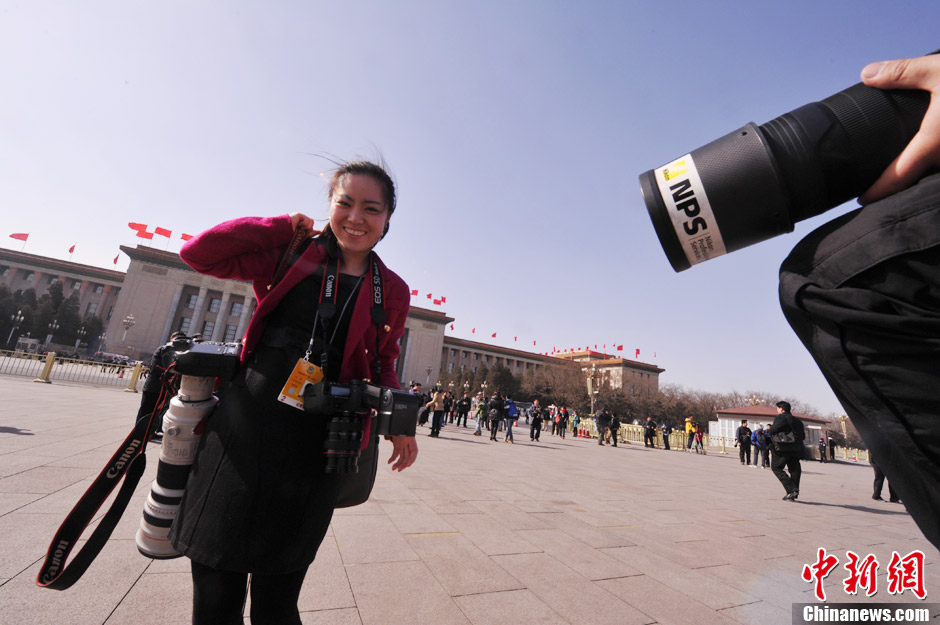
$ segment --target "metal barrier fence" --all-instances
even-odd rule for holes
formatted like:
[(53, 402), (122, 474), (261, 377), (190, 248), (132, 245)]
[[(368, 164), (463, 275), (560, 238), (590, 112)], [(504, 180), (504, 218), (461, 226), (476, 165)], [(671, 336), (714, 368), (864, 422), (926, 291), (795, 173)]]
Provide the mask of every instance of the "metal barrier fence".
[[(734, 446), (735, 440), (727, 437), (711, 437), (707, 434), (703, 434), (703, 445), (705, 450), (713, 453), (726, 454), (737, 454), (737, 450)], [(618, 442), (628, 444), (633, 443), (644, 444), (644, 427), (640, 425), (622, 424), (618, 432)], [(868, 462), (868, 450), (842, 447), (836, 447), (835, 459), (839, 459), (852, 462)], [(578, 436), (596, 439), (598, 434), (592, 417), (580, 420), (577, 433), (569, 424), (568, 431)], [(676, 429), (669, 436), (670, 449), (676, 451), (685, 451), (687, 447), (687, 435), (684, 429)], [(818, 449), (806, 447), (805, 460), (818, 460)], [(655, 439), (655, 445), (660, 448), (664, 447), (662, 431), (657, 431)]]
[(136, 392), (141, 377), (147, 375), (149, 369), (140, 363), (130, 366), (79, 359), (57, 357), (55, 352), (40, 355), (0, 350), (0, 374), (14, 375), (33, 378), (35, 382), (50, 383), (54, 381), (73, 382), (102, 386), (124, 387), (126, 392)]

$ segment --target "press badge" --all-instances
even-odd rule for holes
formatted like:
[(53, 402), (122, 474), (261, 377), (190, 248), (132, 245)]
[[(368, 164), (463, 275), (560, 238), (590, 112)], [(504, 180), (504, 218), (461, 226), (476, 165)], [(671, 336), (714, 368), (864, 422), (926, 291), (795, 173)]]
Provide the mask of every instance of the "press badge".
[(278, 396), (278, 401), (294, 407), (303, 410), (304, 406), (303, 399), (303, 391), (307, 385), (311, 385), (319, 383), (324, 377), (322, 369), (316, 365), (301, 357), (297, 362), (285, 385)]

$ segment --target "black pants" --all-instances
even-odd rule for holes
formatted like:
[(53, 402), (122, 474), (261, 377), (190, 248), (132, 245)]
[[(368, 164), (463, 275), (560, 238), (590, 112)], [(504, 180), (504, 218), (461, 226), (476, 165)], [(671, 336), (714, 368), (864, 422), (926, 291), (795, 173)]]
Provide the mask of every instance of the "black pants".
[(530, 426), (530, 439), (539, 440), (539, 438), (542, 426), (542, 422), (541, 419), (534, 419)]
[[(801, 474), (800, 460), (798, 456), (781, 454), (775, 451), (772, 456), (771, 465), (772, 471), (784, 487), (788, 494), (799, 491)], [(784, 470), (785, 467), (789, 472), (789, 476)]]
[(465, 412), (458, 412), (457, 415), (456, 426), (460, 426), (462, 418), (463, 422), (463, 426), (467, 428), (467, 423), (468, 413), (464, 411)]
[(739, 443), (739, 459), (742, 464), (750, 464), (751, 452), (751, 445), (749, 444)]
[(780, 300), (787, 320), (816, 361), (845, 410), (922, 532), (933, 545), (940, 548), (940, 396), (937, 391), (940, 386), (940, 174), (933, 174), (911, 188), (831, 221), (801, 241), (780, 268)]
[(666, 450), (670, 450), (669, 434), (668, 434), (664, 432), (663, 435), (664, 449)]
[[(193, 608), (193, 625), (243, 625), (244, 621), (242, 615), (248, 590), (248, 573), (222, 571), (191, 562), (194, 587)], [(267, 575), (255, 574), (251, 575), (251, 625), (301, 625), (297, 604), (306, 569), (298, 571), (282, 574)]]
[[(886, 477), (883, 471), (876, 464), (872, 463), (875, 475), (873, 483), (873, 498), (880, 498), (882, 493), (884, 482)], [(890, 501), (898, 501), (899, 497), (893, 487), (889, 480), (888, 488)]]
[(655, 433), (647, 431), (644, 434), (644, 447), (651, 447), (656, 448), (655, 441)]

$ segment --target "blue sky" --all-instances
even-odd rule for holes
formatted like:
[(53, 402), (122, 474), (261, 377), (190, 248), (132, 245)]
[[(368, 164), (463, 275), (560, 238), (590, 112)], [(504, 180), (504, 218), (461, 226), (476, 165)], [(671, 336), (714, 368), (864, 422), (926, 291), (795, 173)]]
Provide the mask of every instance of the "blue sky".
[[(126, 225), (130, 221), (171, 229), (173, 240), (156, 237), (151, 245), (178, 251), (180, 232), (195, 233), (227, 218), (303, 211), (318, 221), (326, 217), (325, 158), (385, 157), (399, 186), (399, 203), (388, 238), (377, 248), (386, 262), (420, 292), (448, 298), (441, 310), (456, 318), (452, 335), (537, 351), (618, 343), (665, 370), (660, 382), (698, 390), (754, 392), (799, 397), (827, 415), (842, 410), (782, 315), (776, 297), (778, 265), (803, 235), (852, 206), (847, 205), (797, 225), (795, 232), (674, 274), (658, 244), (640, 194), (637, 176), (752, 121), (758, 124), (855, 83), (866, 62), (918, 55), (940, 47), (940, 9), (935, 2), (488, 2), (39, 2), (6, 2), (0, 8), (0, 215), (0, 246), (23, 248), (8, 233), (30, 232), (25, 251), (66, 259), (73, 243), (75, 262), (111, 268), (119, 246), (141, 243)], [(122, 253), (116, 268), (125, 270), (129, 260)]]

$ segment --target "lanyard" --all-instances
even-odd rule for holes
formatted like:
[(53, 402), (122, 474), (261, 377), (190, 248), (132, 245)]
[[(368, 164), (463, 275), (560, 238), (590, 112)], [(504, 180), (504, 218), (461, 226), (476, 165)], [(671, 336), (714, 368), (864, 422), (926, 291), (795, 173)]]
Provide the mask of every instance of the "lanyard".
[[(330, 258), (324, 270), (314, 325), (304, 359), (308, 362), (313, 350), (317, 328), (318, 320), (322, 319), (320, 325), (323, 331), (323, 349), (320, 366), (326, 372), (328, 360), (328, 351), (335, 338), (339, 323), (353, 297), (357, 294), (357, 290), (364, 276), (360, 276), (343, 306), (331, 337), (327, 337), (326, 322), (332, 319), (336, 312), (338, 301), (339, 268), (340, 262), (338, 258)], [(373, 254), (370, 254), (370, 266), (372, 277), (372, 296), (373, 302), (370, 312), (371, 321), (377, 326), (376, 339), (376, 372), (381, 374), (381, 365), (378, 358), (379, 334), (378, 329), (385, 322), (384, 293), (384, 285), (380, 267)]]

